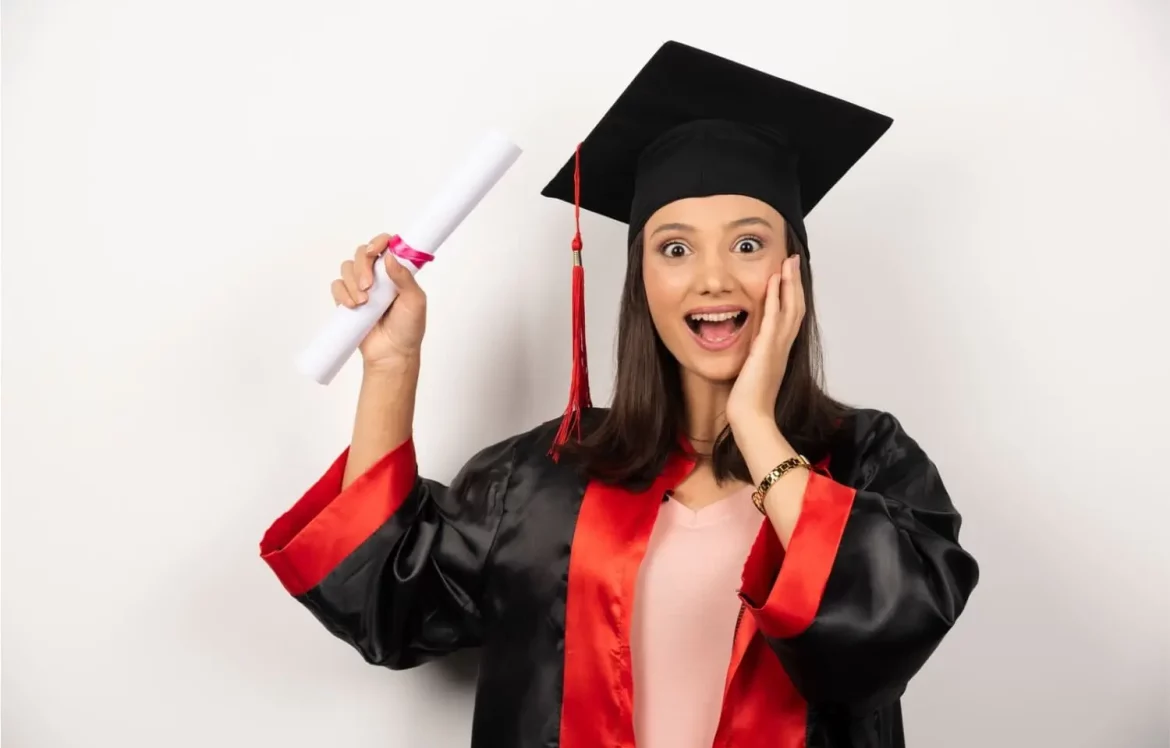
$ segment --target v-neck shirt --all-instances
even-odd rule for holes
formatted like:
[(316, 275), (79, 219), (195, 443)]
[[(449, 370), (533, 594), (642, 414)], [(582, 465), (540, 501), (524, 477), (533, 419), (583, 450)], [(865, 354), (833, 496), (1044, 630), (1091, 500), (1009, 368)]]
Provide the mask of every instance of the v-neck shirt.
[(739, 489), (695, 511), (669, 496), (661, 505), (637, 578), (631, 637), (636, 742), (639, 748), (711, 748), (721, 709), (726, 673), (729, 665), (736, 622), (740, 612), (739, 590), (743, 566), (764, 518), (751, 501), (751, 486)]

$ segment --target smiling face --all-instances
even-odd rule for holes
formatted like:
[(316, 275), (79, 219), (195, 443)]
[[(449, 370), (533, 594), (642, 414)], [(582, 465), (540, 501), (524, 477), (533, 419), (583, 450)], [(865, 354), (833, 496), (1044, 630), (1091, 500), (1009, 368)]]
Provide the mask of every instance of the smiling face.
[(682, 199), (661, 208), (645, 223), (643, 249), (643, 280), (652, 320), (663, 342), (685, 372), (716, 383), (734, 380), (742, 367), (763, 317), (764, 297), (770, 276), (779, 271), (786, 255), (784, 219), (775, 209), (754, 198), (732, 195)]

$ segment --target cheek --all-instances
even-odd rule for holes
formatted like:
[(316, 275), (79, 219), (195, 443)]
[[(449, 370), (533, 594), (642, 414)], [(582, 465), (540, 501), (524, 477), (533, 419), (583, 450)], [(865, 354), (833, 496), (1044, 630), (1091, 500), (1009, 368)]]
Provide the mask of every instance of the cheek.
[(648, 306), (652, 316), (656, 321), (676, 317), (681, 313), (680, 306), (686, 294), (686, 286), (685, 282), (680, 283), (678, 277), (674, 274), (653, 269), (648, 267), (644, 275), (644, 283)]
[(752, 272), (743, 274), (740, 279), (741, 286), (752, 305), (752, 311), (758, 314), (763, 313), (769, 278), (779, 269), (761, 264), (758, 268), (754, 268)]

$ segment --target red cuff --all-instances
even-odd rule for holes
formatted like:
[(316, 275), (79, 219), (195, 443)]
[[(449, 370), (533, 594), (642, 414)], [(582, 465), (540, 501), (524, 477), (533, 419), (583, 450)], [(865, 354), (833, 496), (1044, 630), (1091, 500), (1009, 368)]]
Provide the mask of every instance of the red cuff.
[(836, 557), (838, 547), (851, 511), (855, 490), (815, 472), (810, 475), (799, 516), (786, 553), (770, 521), (765, 520), (744, 567), (742, 597), (747, 606), (754, 614), (761, 631), (771, 638), (790, 638), (803, 632), (811, 625), (819, 608), (826, 583)]
[(397, 511), (411, 491), (417, 472), (412, 439), (408, 439), (377, 462), (343, 491), (341, 485), (349, 454), (348, 448), (337, 458), (323, 476), (284, 514), (269, 527), (260, 543), (260, 553), (290, 594), (300, 595), (315, 587), (343, 560), (355, 550)]

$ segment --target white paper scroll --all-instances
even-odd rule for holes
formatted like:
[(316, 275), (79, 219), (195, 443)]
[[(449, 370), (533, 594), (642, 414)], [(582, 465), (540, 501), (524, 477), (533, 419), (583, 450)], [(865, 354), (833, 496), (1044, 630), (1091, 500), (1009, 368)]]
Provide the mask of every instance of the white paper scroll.
[[(434, 255), (455, 228), (460, 224), (519, 157), (521, 150), (501, 133), (492, 132), (485, 136), (410, 227), (398, 235), (412, 248)], [(397, 297), (398, 290), (389, 279), (383, 262), (378, 260), (375, 264), (375, 277), (366, 303), (353, 309), (338, 306), (327, 324), (297, 358), (297, 369), (322, 384), (329, 384)], [(415, 274), (419, 267), (407, 260), (397, 260)]]

